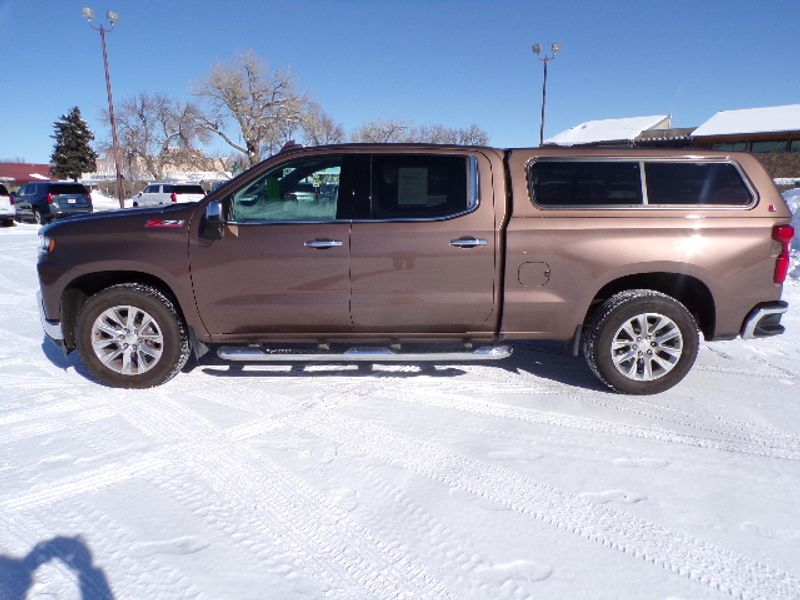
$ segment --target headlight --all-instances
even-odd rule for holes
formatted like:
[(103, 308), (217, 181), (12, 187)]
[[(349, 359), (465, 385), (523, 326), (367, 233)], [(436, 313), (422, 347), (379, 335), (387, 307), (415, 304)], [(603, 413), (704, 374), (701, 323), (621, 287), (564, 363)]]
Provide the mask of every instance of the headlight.
[(39, 255), (47, 255), (53, 252), (56, 244), (54, 239), (46, 235), (39, 233)]

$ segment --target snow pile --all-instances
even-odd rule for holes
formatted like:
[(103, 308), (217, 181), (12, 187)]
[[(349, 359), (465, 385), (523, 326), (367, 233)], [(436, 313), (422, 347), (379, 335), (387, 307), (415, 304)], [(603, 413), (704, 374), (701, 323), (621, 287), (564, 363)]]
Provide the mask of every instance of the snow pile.
[(800, 188), (794, 188), (783, 193), (783, 196), (787, 203), (793, 215), (792, 224), (796, 232), (791, 245), (791, 257), (792, 259), (789, 273), (789, 277), (793, 279), (800, 280)]
[[(95, 211), (119, 210), (119, 200), (115, 197), (110, 197), (105, 195), (98, 190), (91, 191), (91, 194), (93, 207)], [(126, 206), (128, 206), (128, 200), (126, 200)]]

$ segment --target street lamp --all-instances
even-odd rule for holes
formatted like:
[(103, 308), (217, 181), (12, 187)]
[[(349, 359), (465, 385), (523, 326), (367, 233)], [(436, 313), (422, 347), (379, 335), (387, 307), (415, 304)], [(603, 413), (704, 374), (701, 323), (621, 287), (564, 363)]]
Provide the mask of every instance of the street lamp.
[(540, 148), (543, 144), (543, 140), (545, 123), (546, 97), (547, 73), (548, 61), (555, 59), (556, 54), (560, 49), (560, 45), (557, 43), (552, 43), (551, 48), (551, 53), (549, 56), (546, 51), (542, 55), (542, 48), (539, 43), (532, 45), (532, 50), (539, 61), (543, 62), (544, 69), (542, 93), (541, 119), (540, 132)]
[(120, 162), (119, 144), (117, 135), (113, 104), (113, 100), (106, 42), (106, 33), (113, 31), (115, 24), (120, 18), (118, 13), (109, 10), (106, 14), (106, 18), (110, 25), (107, 28), (102, 25), (97, 26), (92, 23), (95, 16), (95, 10), (89, 7), (83, 7), (81, 12), (84, 18), (86, 18), (91, 28), (95, 30), (99, 31), (101, 39), (106, 83), (109, 112), (109, 116), (112, 133), (112, 143), (115, 165), (117, 191), (120, 208), (124, 208), (124, 195)]

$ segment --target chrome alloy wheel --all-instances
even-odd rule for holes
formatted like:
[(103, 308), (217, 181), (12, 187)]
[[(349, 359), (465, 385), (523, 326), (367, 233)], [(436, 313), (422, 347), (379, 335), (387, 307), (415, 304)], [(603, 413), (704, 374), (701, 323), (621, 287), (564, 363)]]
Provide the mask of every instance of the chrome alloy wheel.
[(615, 333), (611, 343), (611, 358), (616, 369), (627, 378), (637, 381), (651, 381), (661, 378), (672, 370), (680, 360), (683, 352), (683, 337), (677, 324), (670, 318), (657, 313), (643, 313), (628, 319)]
[(164, 349), (164, 338), (160, 326), (151, 315), (138, 307), (127, 305), (117, 305), (104, 311), (94, 321), (91, 332), (91, 341), (93, 350), (98, 359), (110, 370), (125, 375), (137, 375), (147, 372), (159, 362)]

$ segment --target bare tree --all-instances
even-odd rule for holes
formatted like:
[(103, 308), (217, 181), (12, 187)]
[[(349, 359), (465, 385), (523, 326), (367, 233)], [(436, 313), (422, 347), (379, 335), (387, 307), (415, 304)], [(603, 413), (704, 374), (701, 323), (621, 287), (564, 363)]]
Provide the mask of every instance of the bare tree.
[(477, 125), (473, 123), (466, 129), (461, 129), (457, 130), (458, 137), (457, 144), (468, 145), (484, 146), (489, 144), (489, 134)]
[(469, 128), (463, 129), (449, 128), (440, 124), (417, 126), (406, 121), (390, 120), (378, 120), (365, 123), (350, 136), (354, 142), (377, 143), (423, 143), (473, 145), (488, 145), (489, 138), (488, 134), (478, 126), (473, 123)]
[(194, 104), (181, 102), (157, 93), (153, 94), (143, 92), (134, 97), (123, 100), (118, 106), (116, 118), (120, 145), (125, 162), (128, 166), (129, 178), (139, 179), (138, 166), (143, 165), (144, 177), (158, 179), (163, 178), (165, 169), (170, 165), (180, 168), (194, 168), (204, 155), (197, 145), (208, 141), (209, 133), (198, 126), (199, 110)]
[(282, 144), (289, 139), (302, 121), (302, 115), (306, 100), (296, 89), (294, 79), (290, 72), (270, 69), (251, 50), (235, 57), (231, 62), (218, 64), (213, 67), (209, 76), (195, 84), (194, 93), (206, 103), (208, 110), (200, 115), (199, 123), (204, 129), (217, 135), (233, 148), (246, 155), (249, 166), (259, 162), (265, 153), (279, 149)]
[(363, 125), (352, 133), (351, 138), (353, 142), (370, 143), (404, 143), (413, 141), (414, 134), (414, 129), (413, 125), (405, 121), (393, 120), (384, 120), (383, 119), (368, 122)]
[(320, 105), (314, 101), (309, 101), (301, 125), (303, 136), (303, 144), (313, 146), (341, 143), (345, 140), (344, 127), (332, 119), (328, 114), (324, 112)]

